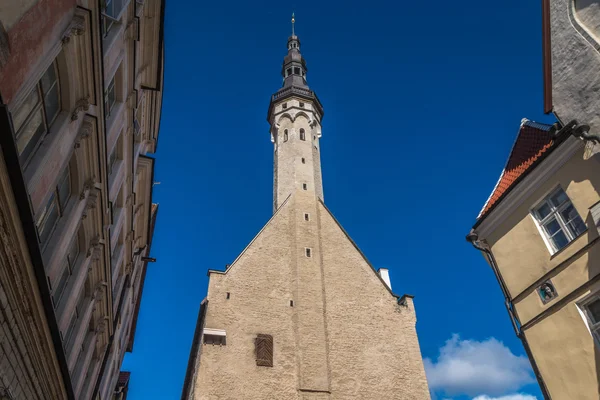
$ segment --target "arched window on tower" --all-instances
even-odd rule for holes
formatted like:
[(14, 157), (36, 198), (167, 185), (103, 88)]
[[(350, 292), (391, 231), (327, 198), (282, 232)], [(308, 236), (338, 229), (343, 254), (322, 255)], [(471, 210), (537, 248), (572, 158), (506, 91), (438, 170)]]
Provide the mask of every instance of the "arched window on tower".
[(305, 131), (304, 129), (300, 129), (300, 140), (304, 141), (306, 140), (305, 137)]
[(284, 130), (284, 142), (287, 142), (288, 140), (288, 130), (286, 130), (288, 129)]

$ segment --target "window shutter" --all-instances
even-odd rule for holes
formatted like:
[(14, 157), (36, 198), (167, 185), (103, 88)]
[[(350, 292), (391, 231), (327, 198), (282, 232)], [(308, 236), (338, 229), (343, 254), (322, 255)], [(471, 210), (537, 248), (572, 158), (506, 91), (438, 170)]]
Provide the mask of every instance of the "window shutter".
[(258, 366), (273, 367), (273, 338), (271, 335), (263, 334), (258, 334), (255, 340), (255, 345), (256, 365)]

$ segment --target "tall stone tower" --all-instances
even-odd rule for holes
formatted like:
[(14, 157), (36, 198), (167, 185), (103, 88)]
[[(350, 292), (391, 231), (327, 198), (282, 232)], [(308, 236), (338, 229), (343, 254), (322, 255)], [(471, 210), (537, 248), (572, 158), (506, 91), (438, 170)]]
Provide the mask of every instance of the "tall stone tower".
[(374, 400), (395, 399), (418, 400), (430, 398), (415, 327), (416, 319), (411, 295), (398, 296), (392, 293), (387, 270), (375, 270), (324, 204), (320, 157), (321, 124), (323, 108), (316, 95), (307, 85), (307, 67), (300, 51), (300, 41), (292, 30), (282, 68), (283, 86), (271, 98), (268, 114), (274, 151), (274, 215), (240, 255), (225, 271), (209, 270), (208, 295), (202, 302), (181, 400), (260, 400), (357, 399)]

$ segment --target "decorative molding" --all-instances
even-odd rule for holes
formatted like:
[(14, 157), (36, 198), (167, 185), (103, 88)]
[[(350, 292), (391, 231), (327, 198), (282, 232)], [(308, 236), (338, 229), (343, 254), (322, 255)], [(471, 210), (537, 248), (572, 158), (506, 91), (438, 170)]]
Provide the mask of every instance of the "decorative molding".
[(105, 331), (107, 323), (106, 322), (108, 319), (107, 315), (97, 320), (95, 324), (95, 330), (94, 328), (95, 333), (102, 333)]
[(86, 193), (95, 187), (96, 181), (95, 177), (90, 178), (84, 182), (81, 193), (80, 194), (80, 200), (84, 200), (86, 196)]
[(79, 36), (85, 33), (85, 16), (77, 12), (76, 12), (69, 26), (63, 35), (62, 40), (63, 45), (67, 45), (70, 41), (72, 36)]
[(487, 238), (502, 223), (539, 187), (554, 175), (557, 170), (573, 157), (575, 153), (584, 147), (584, 142), (572, 136), (570, 136), (544, 160), (515, 186), (498, 205), (489, 212), (481, 223), (475, 230), (481, 239)]
[(95, 285), (94, 290), (92, 296), (95, 300), (96, 301), (100, 301), (103, 297), (105, 293), (105, 290), (102, 290), (108, 286), (106, 282), (102, 281), (103, 282), (99, 282)]
[(90, 240), (89, 246), (86, 255), (86, 257), (89, 257), (93, 255), (96, 249), (100, 247), (100, 242), (98, 234), (97, 236), (96, 236)]
[(90, 106), (90, 102), (88, 97), (80, 99), (75, 103), (75, 107), (72, 113), (71, 117), (71, 121), (76, 121), (79, 117), (79, 115), (78, 115), (80, 111), (88, 111)]
[(87, 139), (92, 133), (94, 128), (93, 124), (90, 120), (86, 119), (85, 118), (81, 126), (80, 131), (75, 140), (74, 145), (74, 149), (78, 149), (81, 145), (81, 141)]

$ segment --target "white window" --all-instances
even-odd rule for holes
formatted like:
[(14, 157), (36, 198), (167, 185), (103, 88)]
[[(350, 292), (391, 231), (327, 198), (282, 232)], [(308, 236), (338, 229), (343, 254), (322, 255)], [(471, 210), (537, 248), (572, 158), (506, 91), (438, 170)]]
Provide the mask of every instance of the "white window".
[(102, 14), (102, 32), (104, 37), (107, 37), (111, 29), (115, 23), (119, 23), (122, 15), (125, 9), (129, 5), (129, 0), (101, 0)]
[(560, 187), (543, 200), (532, 212), (549, 244), (555, 252), (563, 248), (586, 230), (586, 226), (564, 191)]
[(580, 309), (584, 315), (589, 329), (596, 341), (596, 343), (600, 345), (600, 297), (598, 292), (582, 301), (579, 305)]

